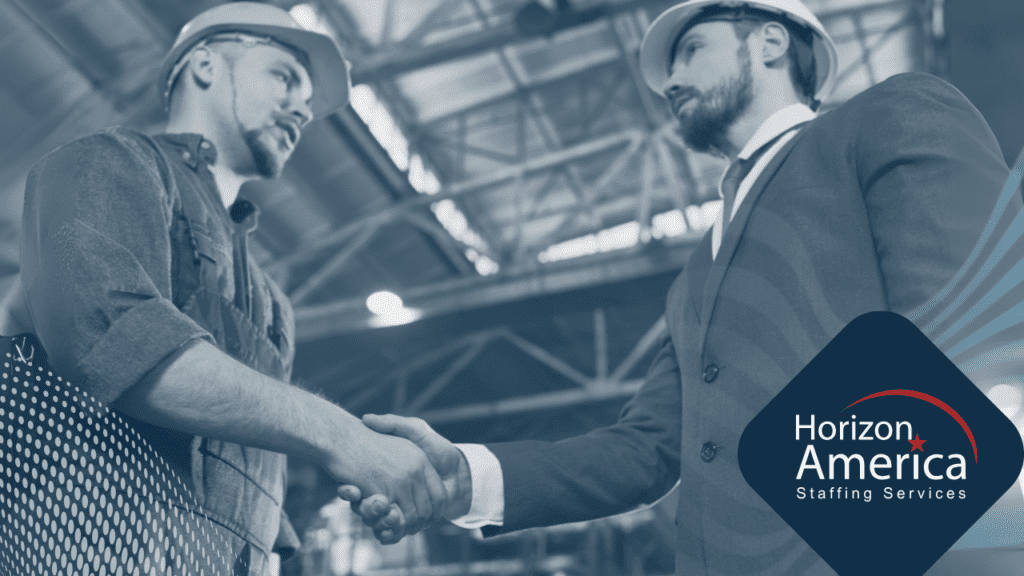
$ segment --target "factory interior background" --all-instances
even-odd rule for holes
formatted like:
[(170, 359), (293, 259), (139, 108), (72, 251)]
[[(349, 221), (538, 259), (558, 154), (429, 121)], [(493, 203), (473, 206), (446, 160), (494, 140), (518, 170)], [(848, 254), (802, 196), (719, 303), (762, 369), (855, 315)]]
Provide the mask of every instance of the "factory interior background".
[[(303, 26), (334, 36), (353, 66), (352, 106), (308, 127), (281, 179), (247, 184), (241, 194), (262, 207), (251, 250), (294, 302), (298, 327), (295, 381), (354, 412), (416, 415), (456, 442), (565, 438), (611, 423), (641, 381), (665, 327), (662, 315), (667, 290), (721, 207), (716, 188), (723, 161), (685, 149), (663, 101), (643, 84), (637, 65), (638, 45), (649, 22), (673, 3), (660, 0), (278, 0)], [(18, 240), (25, 175), (35, 161), (58, 145), (102, 128), (120, 124), (155, 132), (166, 118), (156, 87), (157, 67), (182, 24), (219, 1), (209, 0), (1, 0), (0, 5), (0, 279), (0, 290), (7, 291), (18, 271)], [(675, 505), (670, 494), (654, 505), (616, 517), (484, 539), (476, 532), (442, 525), (384, 548), (335, 495), (335, 486), (316, 466), (292, 459), (286, 508), (305, 545), (298, 556), (276, 568), (281, 575), (665, 575), (673, 571)], [(839, 46), (839, 79), (824, 111), (892, 75), (908, 71), (927, 71), (951, 81), (987, 118), (1011, 166), (1024, 144), (1024, 34), (1024, 4), (1013, 0), (807, 0)], [(1020, 383), (977, 383), (1020, 427), (1024, 425)]]

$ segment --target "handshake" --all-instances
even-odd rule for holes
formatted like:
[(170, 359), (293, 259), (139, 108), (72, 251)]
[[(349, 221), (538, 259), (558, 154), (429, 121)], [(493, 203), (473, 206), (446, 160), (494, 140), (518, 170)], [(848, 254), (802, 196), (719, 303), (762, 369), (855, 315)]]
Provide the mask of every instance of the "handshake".
[[(368, 414), (362, 418), (365, 426), (375, 432), (411, 442), (423, 453), (430, 465), (424, 466), (397, 466), (384, 471), (392, 478), (377, 484), (380, 488), (364, 486), (362, 490), (354, 484), (342, 484), (338, 489), (338, 496), (350, 503), (352, 508), (373, 530), (375, 537), (383, 544), (397, 543), (406, 535), (413, 534), (442, 519), (453, 520), (469, 513), (472, 496), (471, 476), (465, 456), (456, 446), (430, 428), (424, 420), (393, 415), (378, 415)], [(378, 468), (404, 451), (391, 452), (386, 444), (370, 468)]]

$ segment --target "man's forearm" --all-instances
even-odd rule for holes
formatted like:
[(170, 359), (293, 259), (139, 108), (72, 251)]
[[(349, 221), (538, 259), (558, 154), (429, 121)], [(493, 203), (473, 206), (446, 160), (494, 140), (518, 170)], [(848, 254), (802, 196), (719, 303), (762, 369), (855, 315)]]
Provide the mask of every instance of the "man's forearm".
[(339, 407), (313, 394), (266, 376), (242, 364), (206, 342), (197, 342), (175, 354), (115, 402), (117, 408), (132, 417), (153, 424), (197, 435), (299, 456), (322, 465), (353, 439), (348, 437), (365, 429), (359, 420)]
[(149, 423), (198, 435), (303, 457), (318, 464), (339, 483), (351, 484), (368, 494), (384, 494), (401, 508), (415, 531), (444, 514), (447, 497), (442, 482), (422, 451), (407, 440), (376, 433), (340, 407), (311, 393), (265, 376), (241, 364), (207, 342), (198, 342), (180, 351), (164, 362), (141, 382), (131, 387), (115, 402), (115, 406), (130, 416)]
[(115, 403), (115, 407), (139, 420), (193, 434), (303, 457), (318, 464), (338, 482), (356, 486), (366, 493), (384, 494), (399, 505), (411, 525), (416, 529), (444, 514), (447, 497), (440, 479), (422, 451), (407, 440), (376, 433), (340, 407), (316, 395), (260, 374), (233, 359), (209, 343), (198, 342), (176, 353), (140, 382), (127, 390)]

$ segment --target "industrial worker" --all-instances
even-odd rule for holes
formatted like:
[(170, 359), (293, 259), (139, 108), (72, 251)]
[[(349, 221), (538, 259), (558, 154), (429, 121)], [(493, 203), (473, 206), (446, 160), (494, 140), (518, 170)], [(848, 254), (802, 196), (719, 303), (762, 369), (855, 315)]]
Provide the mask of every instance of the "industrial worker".
[[(667, 9), (648, 28), (640, 50), (640, 68), (648, 85), (667, 99), (687, 146), (730, 160), (719, 187), (725, 208), (667, 294), (668, 334), (652, 363), (644, 385), (624, 407), (617, 424), (556, 443), (529, 441), (455, 447), (419, 420), (371, 415), (363, 418), (373, 428), (414, 439), (430, 456), (453, 498), (446, 515), (465, 527), (483, 526), (486, 535), (618, 514), (659, 498), (679, 480), (676, 575), (821, 576), (836, 574), (744, 480), (737, 462), (737, 445), (747, 424), (849, 321), (869, 311), (888, 310), (906, 315), (925, 304), (953, 278), (968, 257), (994, 209), (1008, 172), (995, 138), (979, 112), (952, 86), (933, 76), (917, 73), (898, 75), (866, 90), (826, 114), (816, 115), (818, 100), (827, 96), (838, 72), (834, 43), (811, 11), (797, 0), (694, 0)], [(374, 495), (359, 502), (360, 492), (344, 486), (339, 491), (386, 542), (402, 536), (401, 512)], [(969, 571), (948, 567), (949, 552), (928, 574), (1005, 574), (978, 561)], [(1007, 213), (1021, 210), (1016, 195)]]
[[(277, 177), (298, 143), (303, 126), (347, 104), (349, 91), (348, 66), (332, 38), (305, 30), (281, 8), (250, 2), (223, 3), (194, 17), (182, 30), (162, 65), (159, 87), (170, 112), (166, 132), (152, 136), (119, 127), (72, 142), (47, 155), (32, 170), (26, 185), (21, 263), (23, 296), (33, 328), (54, 366), (72, 382), (122, 413), (180, 476), (202, 507), (196, 517), (208, 520), (202, 529), (231, 543), (230, 560), (236, 574), (267, 575), (273, 550), (295, 548), (299, 544), (282, 511), (287, 453), (318, 463), (335, 479), (388, 497), (403, 509), (414, 529), (441, 516), (446, 499), (440, 479), (421, 450), (408, 440), (376, 433), (338, 406), (289, 384), (295, 341), (292, 309), (286, 297), (247, 252), (248, 236), (257, 224), (258, 208), (238, 195), (243, 182)], [(205, 573), (222, 573), (218, 567), (207, 567)]]

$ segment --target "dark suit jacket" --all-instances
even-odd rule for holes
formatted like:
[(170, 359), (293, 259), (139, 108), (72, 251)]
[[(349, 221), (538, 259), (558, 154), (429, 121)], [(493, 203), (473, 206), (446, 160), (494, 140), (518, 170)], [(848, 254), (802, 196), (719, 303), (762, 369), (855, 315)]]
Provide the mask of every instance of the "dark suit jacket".
[[(830, 575), (835, 574), (743, 480), (736, 457), (740, 435), (753, 417), (852, 319), (869, 311), (888, 310), (906, 315), (942, 289), (962, 266), (991, 214), (1009, 172), (995, 138), (979, 112), (953, 86), (926, 74), (902, 74), (881, 83), (805, 126), (766, 167), (726, 230), (717, 258), (712, 262), (709, 232), (668, 294), (666, 312), (669, 334), (651, 367), (645, 385), (623, 410), (618, 424), (558, 443), (520, 442), (488, 445), (501, 462), (505, 485), (505, 525), (496, 532), (589, 519), (622, 512), (660, 497), (681, 477), (678, 515), (677, 574), (727, 574)], [(701, 459), (702, 445), (714, 443), (717, 453), (709, 463)], [(709, 384), (703, 376), (713, 365), (718, 373)]]

